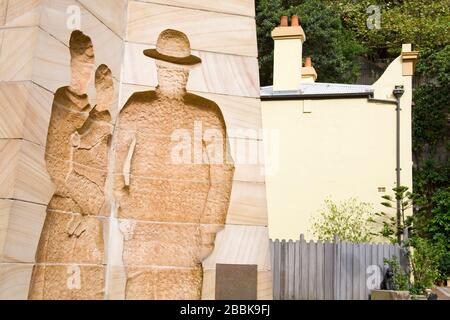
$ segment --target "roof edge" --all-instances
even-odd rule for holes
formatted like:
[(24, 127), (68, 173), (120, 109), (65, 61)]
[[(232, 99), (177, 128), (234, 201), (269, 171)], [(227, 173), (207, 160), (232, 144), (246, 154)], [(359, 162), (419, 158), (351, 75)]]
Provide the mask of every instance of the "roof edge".
[(332, 99), (355, 98), (372, 98), (374, 94), (373, 90), (372, 91), (364, 92), (342, 93), (320, 94), (291, 94), (281, 95), (283, 94), (277, 95), (260, 95), (260, 99), (263, 101), (276, 100), (294, 100), (317, 99)]

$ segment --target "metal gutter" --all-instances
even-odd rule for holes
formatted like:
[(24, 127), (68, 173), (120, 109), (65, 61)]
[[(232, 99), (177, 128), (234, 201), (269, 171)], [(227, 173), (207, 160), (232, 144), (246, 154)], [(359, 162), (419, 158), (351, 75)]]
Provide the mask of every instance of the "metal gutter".
[(267, 96), (261, 95), (260, 98), (262, 101), (281, 100), (294, 100), (317, 99), (333, 99), (356, 98), (363, 98), (365, 97), (369, 99), (373, 97), (373, 92), (358, 92), (356, 93), (343, 93), (321, 94), (289, 94), (269, 95)]
[[(401, 176), (400, 174), (402, 169), (401, 168), (400, 155), (401, 157), (400, 148), (400, 136), (401, 132), (400, 129), (401, 103), (401, 98), (403, 95), (405, 90), (403, 85), (396, 85), (393, 91), (393, 95), (395, 96), (396, 100), (396, 176), (397, 188), (401, 187)], [(401, 219), (401, 200), (397, 197), (397, 220), (398, 230), (400, 225)], [(400, 244), (401, 242), (401, 235), (399, 231), (398, 232), (397, 239)], [(406, 224), (402, 227), (406, 228)], [(407, 232), (407, 228), (405, 231)]]
[(377, 102), (384, 103), (397, 104), (397, 101), (396, 100), (392, 100), (382, 99), (368, 98), (369, 102), (375, 102), (375, 103)]
[[(400, 119), (401, 115), (401, 111), (400, 100), (404, 92), (403, 86), (397, 85), (393, 91), (394, 97), (395, 95), (395, 100), (391, 100), (368, 98), (369, 102), (374, 102), (387, 103), (396, 105), (396, 158), (396, 184), (397, 188), (401, 186), (401, 157), (400, 146), (401, 140), (400, 133), (400, 126), (401, 122)], [(397, 198), (396, 201), (397, 231), (397, 240), (400, 244), (401, 240), (401, 235), (399, 231), (399, 228), (401, 224), (401, 206), (400, 199)]]

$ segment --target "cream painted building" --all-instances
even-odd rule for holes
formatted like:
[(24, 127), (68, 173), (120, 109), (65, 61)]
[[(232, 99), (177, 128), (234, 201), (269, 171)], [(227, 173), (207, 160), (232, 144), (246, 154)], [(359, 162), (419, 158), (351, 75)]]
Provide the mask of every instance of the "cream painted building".
[(272, 140), (270, 145), (266, 143), (265, 147), (267, 155), (277, 166), (266, 173), (269, 220), (269, 234), (272, 239), (298, 239), (301, 232), (308, 238), (313, 238), (310, 229), (312, 216), (317, 214), (327, 198), (340, 201), (354, 197), (361, 201), (372, 203), (376, 211), (381, 210), (381, 196), (396, 186), (397, 150), (397, 99), (392, 93), (396, 86), (403, 86), (404, 92), (400, 99), (399, 126), (400, 139), (399, 150), (401, 185), (412, 187), (412, 149), (411, 126), (412, 80), (417, 53), (411, 50), (411, 45), (403, 45), (402, 54), (390, 64), (382, 76), (372, 85), (357, 85), (322, 83), (316, 82), (317, 75), (308, 57), (302, 67), (302, 46), (307, 37), (295, 18), (289, 27), (283, 19), (281, 26), (273, 30), (272, 35), (275, 42), (274, 61), (274, 85), (261, 88), (263, 128), (279, 134), (278, 145)]

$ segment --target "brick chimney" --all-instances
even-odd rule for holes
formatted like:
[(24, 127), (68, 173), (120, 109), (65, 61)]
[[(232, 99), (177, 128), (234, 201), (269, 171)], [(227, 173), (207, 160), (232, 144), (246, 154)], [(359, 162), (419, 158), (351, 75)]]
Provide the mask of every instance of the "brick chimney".
[(291, 26), (288, 25), (288, 16), (282, 16), (280, 22), (280, 26), (275, 28), (272, 32), (272, 37), (274, 41), (274, 55), (273, 78), (273, 91), (295, 90), (299, 90), (300, 88), (302, 76), (302, 53), (303, 43), (306, 39), (305, 34), (300, 24), (297, 16), (291, 16)]
[(416, 64), (418, 57), (418, 51), (413, 51), (412, 49), (412, 45), (410, 44), (402, 44), (402, 54), (401, 52), (402, 60), (402, 72), (403, 76), (413, 76), (415, 71)]
[(302, 67), (301, 76), (301, 82), (304, 83), (310, 83), (315, 82), (317, 78), (317, 74), (314, 67), (313, 66), (311, 57), (306, 57), (304, 66)]

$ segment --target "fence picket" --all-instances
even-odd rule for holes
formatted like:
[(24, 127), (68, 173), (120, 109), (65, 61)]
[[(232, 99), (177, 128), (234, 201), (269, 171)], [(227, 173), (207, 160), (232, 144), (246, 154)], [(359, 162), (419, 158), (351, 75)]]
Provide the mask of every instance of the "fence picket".
[(360, 245), (360, 259), (359, 280), (359, 300), (366, 300), (366, 291), (367, 283), (366, 285), (367, 279), (366, 272), (367, 268), (366, 261), (366, 243), (365, 245), (364, 243)]
[(324, 247), (321, 241), (318, 241), (316, 247), (316, 273), (317, 271), (316, 278), (316, 299), (319, 300), (324, 300)]
[(346, 292), (346, 300), (351, 300), (353, 292), (352, 293), (353, 268), (353, 251), (354, 247), (350, 242), (346, 242), (346, 247), (347, 253), (346, 260), (347, 260), (346, 264), (347, 268), (346, 273), (346, 284), (345, 288)]
[(312, 241), (311, 240), (308, 244), (308, 248), (309, 252), (308, 257), (309, 257), (308, 270), (308, 300), (315, 300), (316, 298), (316, 282), (315, 284), (317, 268), (316, 253), (316, 245), (317, 244)]
[(360, 276), (359, 278), (360, 262), (360, 244), (353, 244), (352, 269), (352, 295), (351, 299), (355, 300), (359, 300), (359, 282)]
[(287, 248), (287, 263), (286, 265), (288, 269), (287, 270), (287, 281), (288, 295), (287, 299), (290, 300), (294, 300), (294, 289), (295, 285), (294, 270), (294, 257), (295, 259), (294, 252), (295, 254), (294, 247), (294, 242), (291, 240), (289, 240)]
[(294, 299), (299, 301), (300, 297), (301, 279), (301, 250), (300, 241), (295, 241), (295, 250), (294, 255), (295, 253), (294, 266), (295, 270), (294, 271)]
[(333, 250), (334, 248), (332, 243), (326, 242), (324, 244), (324, 292), (325, 294), (324, 299), (329, 300), (335, 299), (334, 295), (333, 272), (334, 272), (333, 268), (334, 264), (334, 255), (333, 257), (334, 252)]
[(283, 272), (282, 277), (282, 299), (285, 300), (287, 299), (288, 291), (287, 283), (288, 281), (287, 276), (288, 278), (287, 269), (288, 271), (287, 262), (287, 241), (282, 241), (281, 245), (282, 263), (282, 268)]
[(389, 247), (391, 247), (387, 244), (383, 244), (383, 257), (389, 259), (393, 258), (390, 255)]
[(307, 300), (308, 298), (308, 247), (306, 242), (302, 237), (301, 242), (301, 299), (303, 300)]
[(335, 264), (334, 269), (334, 281), (335, 299), (337, 300), (341, 300), (340, 289), (341, 283), (341, 279), (340, 275), (341, 271), (341, 244), (337, 237), (335, 237), (334, 246), (334, 260)]
[(340, 290), (339, 297), (340, 295), (340, 300), (346, 300), (347, 298), (346, 294), (347, 288), (346, 289), (347, 279), (347, 258), (346, 260), (347, 254), (347, 247), (345, 242), (341, 242), (340, 245), (340, 262), (341, 266), (340, 275)]
[(378, 254), (377, 261), (383, 271), (384, 269), (384, 257), (383, 259), (384, 254), (383, 249), (383, 245), (381, 244), (377, 244), (377, 250)]
[(367, 273), (367, 269), (371, 264), (372, 266), (371, 259), (371, 244), (365, 244), (365, 253), (366, 269), (365, 274), (366, 272), (365, 279), (365, 285), (364, 283), (366, 290), (366, 298), (367, 300), (370, 293), (369, 289), (367, 286), (367, 281), (370, 274)]
[(281, 281), (280, 277), (281, 273), (280, 266), (281, 259), (280, 254), (280, 242), (278, 239), (273, 242), (272, 241), (273, 247), (273, 259), (274, 261), (272, 265), (273, 281), (273, 292), (274, 300), (280, 300), (281, 298), (281, 290), (280, 285)]
[(333, 242), (310, 241), (306, 242), (302, 234), (299, 241), (274, 240), (270, 242), (270, 249), (272, 266), (273, 294), (274, 299), (327, 299), (342, 300), (346, 299), (359, 300), (367, 300), (370, 293), (367, 283), (368, 275), (367, 270), (370, 265), (377, 265), (383, 273), (383, 258), (401, 258), (401, 247), (396, 245), (377, 243), (352, 243), (340, 240), (336, 237)]

